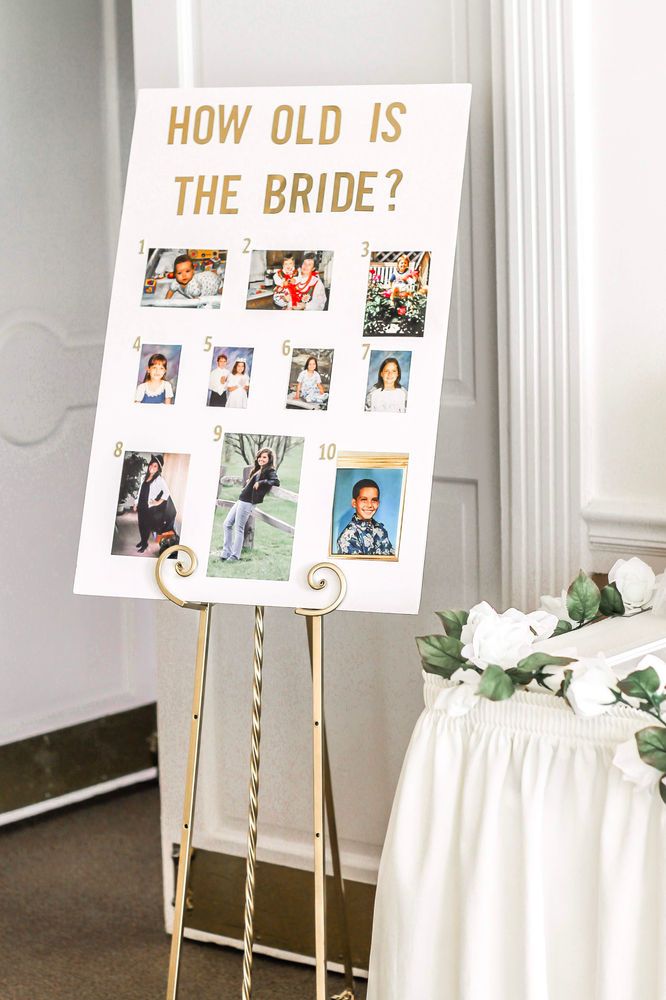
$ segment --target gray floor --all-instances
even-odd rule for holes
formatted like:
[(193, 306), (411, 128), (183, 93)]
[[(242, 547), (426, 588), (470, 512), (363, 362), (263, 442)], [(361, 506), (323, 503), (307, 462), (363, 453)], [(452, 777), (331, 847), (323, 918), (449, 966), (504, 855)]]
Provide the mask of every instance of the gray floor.
[[(158, 792), (155, 787), (144, 787), (0, 830), (0, 999), (10, 1000), (161, 1000), (165, 993), (170, 940), (163, 931)], [(223, 1000), (241, 997), (242, 958), (239, 951), (185, 941), (179, 1000)], [(314, 974), (310, 968), (255, 956), (253, 1000), (305, 1000), (314, 997)], [(329, 976), (329, 996), (342, 990), (342, 983), (338, 976)], [(365, 983), (357, 989), (357, 1000), (365, 998)]]

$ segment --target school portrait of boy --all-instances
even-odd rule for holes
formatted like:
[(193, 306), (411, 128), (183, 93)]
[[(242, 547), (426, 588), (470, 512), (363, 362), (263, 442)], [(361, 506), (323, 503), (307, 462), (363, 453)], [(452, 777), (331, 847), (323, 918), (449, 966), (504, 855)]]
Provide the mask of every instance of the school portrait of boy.
[(363, 455), (359, 453), (341, 453), (338, 458), (338, 467), (336, 473), (330, 546), (330, 555), (337, 557), (398, 560), (408, 455)]

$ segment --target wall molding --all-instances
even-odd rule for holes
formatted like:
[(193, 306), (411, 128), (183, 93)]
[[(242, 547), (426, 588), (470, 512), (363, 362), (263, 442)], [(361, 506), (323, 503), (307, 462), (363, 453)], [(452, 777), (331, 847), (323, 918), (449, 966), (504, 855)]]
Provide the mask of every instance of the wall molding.
[(536, 606), (540, 594), (556, 592), (580, 562), (580, 523), (579, 358), (573, 101), (572, 97), (573, 51), (569, 0), (501, 0), (492, 6), (493, 103), (497, 250), (503, 589), (505, 603), (525, 607)]
[[(312, 916), (314, 905), (314, 883), (312, 871), (273, 864), (259, 860), (257, 864), (257, 880), (255, 917), (256, 951), (311, 964), (315, 957), (314, 927)], [(191, 864), (188, 896), (192, 906), (185, 914), (185, 936), (242, 948), (246, 860), (242, 857), (195, 848)], [(364, 974), (368, 967), (376, 886), (345, 879), (345, 895), (354, 970)], [(341, 968), (343, 957), (342, 938), (333, 876), (327, 874), (327, 952), (330, 968)], [(171, 844), (174, 865), (179, 856), (179, 845)], [(172, 905), (167, 911), (167, 928), (172, 929)]]
[(156, 757), (155, 735), (157, 724), (155, 702), (0, 746), (0, 826), (11, 822), (131, 783), (147, 780), (155, 775)]
[(597, 497), (592, 499), (583, 509), (582, 516), (587, 525), (588, 543), (592, 550), (601, 550), (636, 555), (666, 556), (666, 504), (648, 503), (625, 498), (606, 499)]

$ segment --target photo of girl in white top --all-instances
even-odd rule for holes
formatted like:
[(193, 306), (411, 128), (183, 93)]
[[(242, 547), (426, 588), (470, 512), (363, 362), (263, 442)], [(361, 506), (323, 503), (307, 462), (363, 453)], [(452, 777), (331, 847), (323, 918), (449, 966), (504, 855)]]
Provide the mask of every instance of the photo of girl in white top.
[(246, 373), (246, 362), (244, 358), (237, 360), (233, 366), (231, 373), (226, 383), (227, 399), (227, 408), (247, 408), (250, 383), (249, 377)]
[[(400, 362), (397, 356), (384, 357), (380, 362), (376, 381), (369, 390), (366, 397), (365, 409), (370, 412), (399, 413), (405, 413), (407, 406), (407, 389), (402, 383), (403, 376)], [(371, 356), (370, 371), (372, 373), (376, 359)], [(372, 355), (378, 355), (382, 352), (372, 352)], [(399, 352), (404, 355), (411, 352)]]

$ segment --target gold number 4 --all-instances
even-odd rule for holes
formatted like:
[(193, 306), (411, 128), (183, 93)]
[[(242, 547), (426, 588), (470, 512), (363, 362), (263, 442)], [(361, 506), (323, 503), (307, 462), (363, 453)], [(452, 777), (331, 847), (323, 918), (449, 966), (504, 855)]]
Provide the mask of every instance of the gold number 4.
[(133, 344), (133, 349), (137, 351), (141, 350), (140, 349), (141, 343), (140, 337), (136, 337), (136, 338)]

